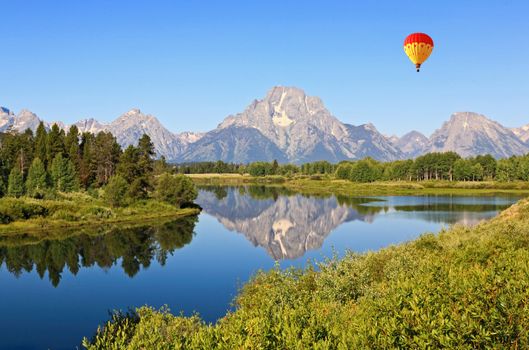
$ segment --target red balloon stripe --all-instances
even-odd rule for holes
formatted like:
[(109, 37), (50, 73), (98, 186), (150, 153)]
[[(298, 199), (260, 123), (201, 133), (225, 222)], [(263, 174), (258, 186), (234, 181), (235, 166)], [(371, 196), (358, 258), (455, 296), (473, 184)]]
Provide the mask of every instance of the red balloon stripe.
[(407, 36), (404, 42), (404, 47), (408, 44), (415, 43), (415, 42), (419, 43), (423, 43), (431, 45), (433, 48), (434, 44), (432, 38), (426, 34), (422, 33), (414, 33)]

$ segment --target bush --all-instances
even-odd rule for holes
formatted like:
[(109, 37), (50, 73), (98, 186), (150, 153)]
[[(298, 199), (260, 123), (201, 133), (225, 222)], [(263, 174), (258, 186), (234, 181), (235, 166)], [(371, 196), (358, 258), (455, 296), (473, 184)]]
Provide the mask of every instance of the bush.
[(26, 203), (21, 199), (16, 200), (14, 199), (9, 199), (5, 198), (5, 199), (0, 200), (0, 215), (3, 219), (1, 220), (5, 223), (8, 223), (12, 221), (21, 220), (26, 220), (32, 218), (41, 216), (44, 217), (48, 215), (48, 210), (44, 207), (40, 205), (32, 203)]
[(341, 163), (337, 168), (335, 174), (336, 178), (345, 180), (350, 179), (350, 177), (352, 166), (350, 163)]
[(0, 224), (8, 224), (14, 220), (6, 213), (0, 211)]
[(165, 173), (159, 177), (156, 189), (156, 197), (161, 201), (180, 207), (185, 203), (192, 202), (197, 196), (197, 191), (191, 179), (184, 175), (172, 175)]
[(106, 219), (110, 218), (114, 215), (113, 214), (112, 210), (106, 208), (100, 207), (89, 207), (88, 209), (83, 212), (83, 214), (95, 217), (101, 219)]
[(51, 217), (54, 219), (56, 219), (68, 221), (76, 221), (79, 219), (79, 215), (70, 211), (60, 209), (62, 210), (57, 210), (57, 211), (53, 213)]
[(103, 198), (110, 206), (115, 207), (120, 207), (125, 205), (126, 200), (126, 196), (128, 189), (128, 184), (125, 179), (118, 175), (111, 177), (107, 185), (105, 186)]

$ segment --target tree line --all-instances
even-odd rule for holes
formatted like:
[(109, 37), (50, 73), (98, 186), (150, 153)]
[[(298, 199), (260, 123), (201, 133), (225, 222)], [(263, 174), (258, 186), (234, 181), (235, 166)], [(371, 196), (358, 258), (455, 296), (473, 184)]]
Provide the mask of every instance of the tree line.
[(481, 155), (469, 158), (463, 158), (455, 152), (435, 152), (426, 154), (415, 159), (402, 160), (387, 162), (380, 162), (370, 158), (354, 161), (343, 161), (335, 164), (325, 161), (320, 161), (305, 163), (299, 166), (292, 164), (280, 164), (276, 161), (270, 162), (254, 162), (247, 164), (235, 164), (225, 163), (221, 161), (180, 164), (175, 166), (175, 171), (179, 173), (232, 173), (249, 174), (253, 176), (264, 176), (279, 175), (283, 176), (302, 175), (327, 175), (356, 182), (391, 181), (419, 181), (436, 180), (459, 181), (529, 181), (529, 155), (515, 156), (505, 159), (496, 159), (490, 155)]
[(48, 131), (41, 121), (34, 134), (30, 128), (22, 133), (10, 131), (0, 134), (0, 196), (44, 198), (53, 196), (58, 192), (71, 192), (81, 190), (93, 191), (105, 187), (105, 198), (112, 206), (121, 206), (139, 199), (146, 199), (150, 193), (165, 201), (179, 205), (184, 202), (191, 201), (196, 197), (196, 192), (190, 180), (182, 176), (172, 177), (167, 174), (171, 170), (163, 157), (156, 160), (154, 146), (148, 134), (143, 135), (136, 146), (131, 145), (123, 150), (113, 135), (103, 131), (96, 134), (86, 132), (80, 133), (75, 124), (66, 131), (55, 124)]

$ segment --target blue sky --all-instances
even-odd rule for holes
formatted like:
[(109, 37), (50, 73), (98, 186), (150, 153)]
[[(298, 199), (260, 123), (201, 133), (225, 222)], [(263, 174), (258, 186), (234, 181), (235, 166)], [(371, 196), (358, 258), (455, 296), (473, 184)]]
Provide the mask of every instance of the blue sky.
[[(22, 108), (28, 108), (47, 120), (75, 121), (89, 116), (108, 122), (130, 109), (136, 107), (156, 116), (172, 131), (204, 131), (212, 129), (227, 115), (242, 111), (254, 98), (262, 98), (272, 86), (281, 85), (302, 87), (308, 94), (320, 96), (332, 113), (344, 122), (355, 124), (371, 122), (382, 132), (400, 134), (413, 129), (429, 134), (455, 111), (475, 111), (486, 115), (508, 126), (520, 126), (529, 122), (529, 2), (501, 0), (487, 1), (289, 1), (16, 1), (0, 0), (1, 21), (0, 40), (2, 47), (0, 58), (0, 104), (17, 112)], [(417, 30), (430, 34), (436, 44), (433, 54), (418, 74), (403, 52), (402, 43), (406, 35)]]

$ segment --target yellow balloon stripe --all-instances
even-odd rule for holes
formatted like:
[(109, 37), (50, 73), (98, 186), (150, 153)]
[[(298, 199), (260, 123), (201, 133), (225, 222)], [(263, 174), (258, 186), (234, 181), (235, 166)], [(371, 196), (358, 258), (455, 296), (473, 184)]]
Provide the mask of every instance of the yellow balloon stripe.
[(414, 42), (416, 43), (411, 43), (404, 46), (404, 50), (406, 54), (409, 58), (414, 64), (422, 64), (429, 57), (433, 50), (433, 46), (425, 43), (420, 43)]

